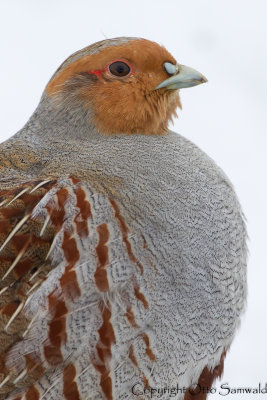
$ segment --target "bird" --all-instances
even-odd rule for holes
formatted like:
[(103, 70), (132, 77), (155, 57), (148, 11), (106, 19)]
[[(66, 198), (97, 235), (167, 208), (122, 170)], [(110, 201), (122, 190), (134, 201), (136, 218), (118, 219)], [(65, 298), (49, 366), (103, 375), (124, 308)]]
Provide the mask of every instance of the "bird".
[(246, 280), (247, 240), (245, 217), (232, 184), (226, 175), (209, 156), (183, 136), (168, 129), (180, 106), (180, 90), (206, 83), (207, 79), (198, 71), (180, 63), (160, 44), (143, 38), (119, 37), (95, 43), (73, 54), (60, 65), (46, 86), (36, 110), (22, 129), (0, 145), (0, 400), (119, 400), (148, 399), (152, 397), (205, 400), (216, 378), (222, 375), (224, 360), (239, 326), (246, 304), (247, 284)]

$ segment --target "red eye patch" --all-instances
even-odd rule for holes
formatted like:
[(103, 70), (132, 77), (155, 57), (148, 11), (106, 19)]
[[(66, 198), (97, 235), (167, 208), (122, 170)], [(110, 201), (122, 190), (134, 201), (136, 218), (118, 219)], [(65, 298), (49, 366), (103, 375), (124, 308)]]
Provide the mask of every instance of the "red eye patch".
[(102, 77), (102, 73), (106, 72), (104, 71), (106, 70), (91, 70), (93, 71), (89, 71), (88, 74), (93, 74), (100, 78)]

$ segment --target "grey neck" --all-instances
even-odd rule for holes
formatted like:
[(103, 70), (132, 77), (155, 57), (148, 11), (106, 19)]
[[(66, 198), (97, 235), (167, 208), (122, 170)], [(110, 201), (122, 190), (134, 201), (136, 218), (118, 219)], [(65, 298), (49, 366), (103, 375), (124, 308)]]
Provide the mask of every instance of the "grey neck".
[(89, 140), (100, 140), (100, 135), (96, 130), (93, 120), (93, 115), (91, 110), (83, 107), (77, 100), (73, 103), (73, 99), (68, 100), (66, 94), (63, 100), (57, 96), (50, 98), (45, 92), (37, 108), (24, 127), (17, 134), (13, 136), (13, 140), (21, 139), (38, 147), (50, 147), (54, 145), (60, 144), (61, 148), (67, 146), (70, 141), (73, 145), (74, 141), (78, 146), (83, 146)]

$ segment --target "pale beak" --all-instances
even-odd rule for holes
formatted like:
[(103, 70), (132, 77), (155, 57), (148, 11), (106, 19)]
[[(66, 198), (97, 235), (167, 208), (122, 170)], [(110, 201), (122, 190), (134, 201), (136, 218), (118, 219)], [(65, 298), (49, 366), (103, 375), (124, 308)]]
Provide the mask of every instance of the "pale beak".
[[(163, 88), (170, 89), (174, 90), (184, 88), (195, 86), (207, 82), (207, 79), (199, 72), (187, 66), (178, 64), (175, 66), (172, 64), (166, 62), (164, 65), (166, 70), (170, 73), (175, 73), (171, 77), (165, 80), (158, 85), (155, 90)], [(172, 69), (171, 65), (174, 67)], [(175, 67), (175, 72), (173, 71)]]

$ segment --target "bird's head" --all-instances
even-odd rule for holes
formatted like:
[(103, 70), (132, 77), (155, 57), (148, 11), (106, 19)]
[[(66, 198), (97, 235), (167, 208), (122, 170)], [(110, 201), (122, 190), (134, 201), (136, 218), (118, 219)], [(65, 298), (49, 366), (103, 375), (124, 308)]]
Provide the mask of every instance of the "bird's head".
[(123, 133), (162, 134), (167, 131), (168, 123), (176, 113), (177, 107), (181, 107), (179, 95), (179, 89), (194, 86), (207, 81), (205, 77), (197, 71), (178, 63), (166, 49), (158, 44), (145, 39), (131, 38), (116, 38), (96, 43), (70, 56), (58, 69), (46, 87), (46, 92), (49, 97), (58, 99), (69, 106), (74, 102), (86, 109), (90, 109), (94, 124), (98, 132), (109, 134), (116, 133)]

